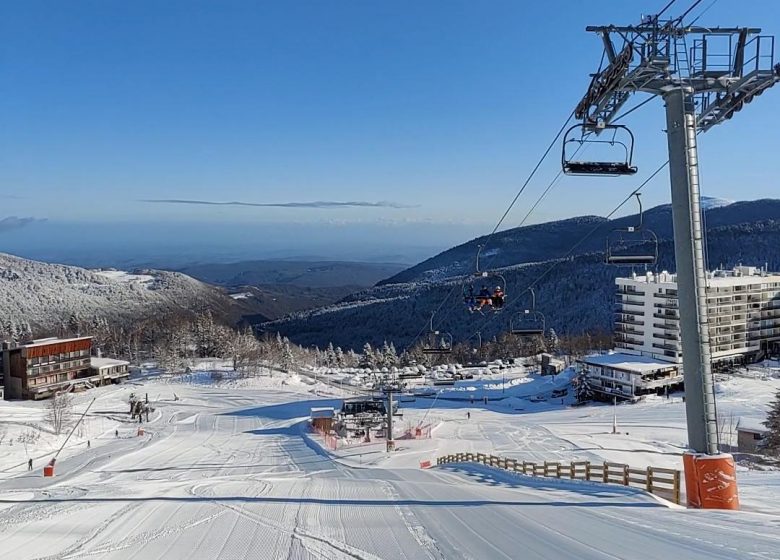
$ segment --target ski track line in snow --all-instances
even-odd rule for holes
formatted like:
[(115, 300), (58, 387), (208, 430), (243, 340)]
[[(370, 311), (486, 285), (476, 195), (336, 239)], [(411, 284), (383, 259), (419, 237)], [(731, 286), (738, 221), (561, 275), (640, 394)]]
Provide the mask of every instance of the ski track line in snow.
[[(446, 558), (442, 552), (438, 547), (435, 540), (427, 531), (424, 525), (419, 521), (411, 508), (396, 503), (394, 507), (409, 531), (428, 557), (432, 559), (444, 560)], [(393, 485), (389, 482), (383, 481), (382, 488), (385, 493), (392, 501), (397, 502), (400, 500), (400, 496)]]

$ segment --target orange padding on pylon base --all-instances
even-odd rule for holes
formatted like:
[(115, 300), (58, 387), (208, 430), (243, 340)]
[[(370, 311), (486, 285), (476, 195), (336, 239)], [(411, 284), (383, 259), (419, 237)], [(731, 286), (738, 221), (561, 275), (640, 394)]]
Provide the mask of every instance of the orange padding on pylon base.
[(731, 454), (710, 455), (687, 453), (683, 457), (685, 474), (687, 501), (688, 507), (708, 509), (720, 509), (739, 510), (739, 503), (735, 463)]

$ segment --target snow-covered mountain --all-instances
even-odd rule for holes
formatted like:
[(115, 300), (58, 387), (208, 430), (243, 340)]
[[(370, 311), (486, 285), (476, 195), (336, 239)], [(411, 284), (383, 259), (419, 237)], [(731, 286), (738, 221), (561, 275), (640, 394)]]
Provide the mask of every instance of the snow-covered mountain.
[(3, 327), (13, 322), (18, 325), (28, 323), (36, 330), (52, 329), (74, 315), (80, 318), (103, 317), (115, 321), (125, 322), (153, 315), (161, 316), (171, 313), (191, 313), (208, 308), (217, 313), (231, 314), (236, 304), (220, 290), (180, 273), (151, 270), (132, 273), (113, 270), (94, 271), (78, 267), (38, 262), (0, 253), (0, 320)]
[(714, 197), (702, 196), (700, 202), (702, 208), (706, 210), (728, 206), (734, 203), (736, 201), (720, 198)]

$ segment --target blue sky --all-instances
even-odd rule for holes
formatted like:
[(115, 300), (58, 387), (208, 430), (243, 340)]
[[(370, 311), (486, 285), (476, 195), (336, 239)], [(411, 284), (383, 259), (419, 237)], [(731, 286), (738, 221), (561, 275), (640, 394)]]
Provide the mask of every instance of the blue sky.
[[(44, 219), (60, 228), (98, 224), (110, 236), (110, 224), (119, 222), (150, 228), (171, 227), (159, 236), (198, 240), (197, 224), (264, 227), (278, 223), (307, 225), (307, 230), (373, 226), (378, 242), (408, 237), (408, 244), (447, 246), (489, 230), (582, 94), (602, 55), (598, 38), (583, 31), (587, 24), (636, 22), (641, 14), (655, 12), (666, 0), (638, 2), (551, 0), (545, 2), (325, 1), (268, 2), (248, 1), (45, 1), (5, 2), (0, 28), (2, 40), (0, 167), (0, 193), (5, 197), (0, 215)], [(780, 86), (754, 102), (736, 118), (702, 137), (700, 145), (704, 194), (735, 199), (777, 197), (776, 156), (780, 138)], [(532, 222), (585, 214), (605, 214), (637, 183), (637, 179), (585, 180), (567, 177), (531, 217)], [(719, 0), (699, 23), (761, 26), (766, 33), (780, 34), (780, 2)], [(662, 103), (655, 100), (629, 119), (637, 137), (636, 163), (648, 174), (666, 159)], [(144, 199), (187, 199), (265, 203), (320, 201), (387, 201), (412, 208), (331, 208), (221, 207), (145, 203)], [(557, 147), (505, 224), (516, 225), (558, 169)], [(668, 178), (663, 174), (646, 190), (647, 205), (668, 201)]]

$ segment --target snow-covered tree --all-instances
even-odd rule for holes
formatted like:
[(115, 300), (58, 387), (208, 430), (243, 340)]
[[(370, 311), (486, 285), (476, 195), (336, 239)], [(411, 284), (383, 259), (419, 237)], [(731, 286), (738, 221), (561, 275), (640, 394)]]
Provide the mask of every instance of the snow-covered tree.
[(337, 367), (341, 368), (345, 367), (345, 359), (344, 354), (341, 347), (336, 347), (334, 354), (334, 362)]
[(360, 367), (368, 368), (373, 369), (377, 366), (375, 354), (370, 344), (371, 343), (366, 342), (363, 348), (361, 357), (360, 362)]
[(360, 359), (358, 355), (351, 348), (347, 353), (345, 358), (346, 362), (345, 363), (346, 367), (354, 368), (358, 367)]
[(261, 352), (261, 348), (259, 342), (249, 328), (242, 331), (237, 331), (233, 333), (228, 348), (234, 372), (241, 368), (245, 368), (259, 363)]
[(385, 340), (382, 350), (382, 366), (390, 368), (398, 365), (398, 356), (394, 344), (391, 342), (389, 345)]
[(294, 355), (292, 351), (291, 346), (287, 339), (283, 344), (281, 358), (281, 365), (280, 363), (282, 369), (288, 371), (292, 369), (295, 363)]
[(334, 347), (331, 341), (328, 346), (325, 352), (325, 362), (327, 367), (332, 367), (336, 366), (336, 359)]
[(554, 353), (558, 352), (560, 347), (560, 341), (554, 329), (550, 328), (547, 333), (546, 339), (545, 340), (547, 352)]
[(766, 420), (764, 424), (769, 430), (765, 438), (761, 444), (765, 452), (772, 455), (780, 456), (780, 390), (776, 393), (774, 402), (770, 404), (770, 409)]

